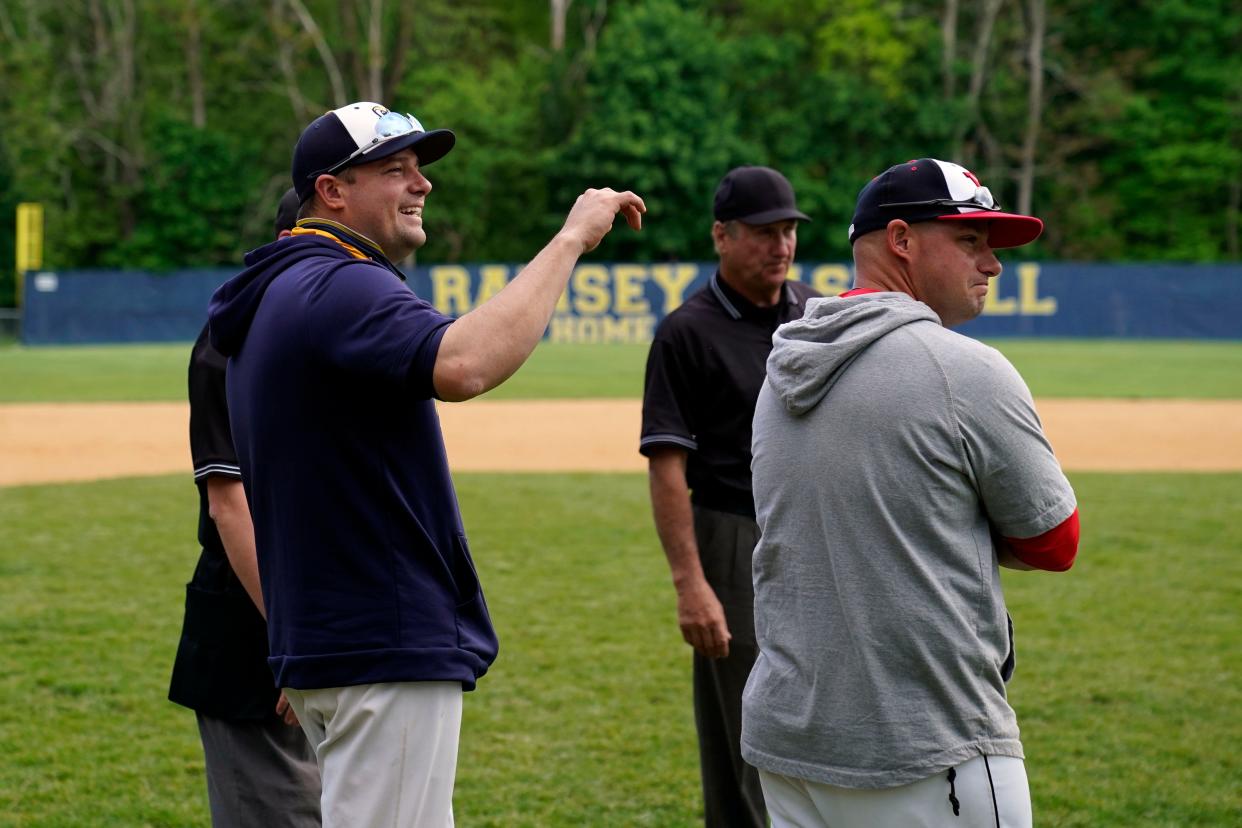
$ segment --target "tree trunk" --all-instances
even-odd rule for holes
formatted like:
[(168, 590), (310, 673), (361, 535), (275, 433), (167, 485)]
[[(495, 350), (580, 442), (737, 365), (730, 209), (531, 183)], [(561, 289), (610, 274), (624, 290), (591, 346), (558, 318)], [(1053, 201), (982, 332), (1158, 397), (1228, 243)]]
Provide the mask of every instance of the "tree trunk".
[(371, 0), (370, 17), (368, 31), (368, 99), (380, 103), (386, 103), (384, 93), (382, 71), (384, 60), (384, 47), (382, 35), (383, 0)]
[(187, 78), (191, 108), (191, 121), (194, 127), (201, 129), (205, 127), (207, 122), (202, 57), (202, 20), (201, 11), (197, 0), (189, 0), (186, 5), (184, 18), (187, 32), (186, 50)]
[(955, 92), (955, 78), (954, 65), (956, 61), (956, 38), (959, 4), (959, 0), (946, 0), (941, 22), (942, 42), (943, 46), (942, 63), (942, 88), (944, 100), (950, 102)]
[(340, 36), (337, 41), (339, 45), (336, 51), (338, 62), (347, 68), (352, 90), (361, 90), (368, 88), (366, 60), (364, 45), (359, 29), (359, 22), (364, 16), (362, 7), (370, 0), (342, 0), (335, 5), (340, 25)]
[(337, 108), (349, 103), (341, 70), (320, 28), (302, 0), (287, 0), (306, 32), (310, 37), (319, 55), (330, 83), (334, 100), (330, 108)]
[(1035, 159), (1041, 122), (1043, 89), (1043, 54), (1046, 24), (1046, 13), (1045, 0), (1026, 0), (1028, 23), (1027, 61), (1029, 74), (1028, 89), (1027, 121), (1022, 150), (1018, 184), (1018, 212), (1029, 215), (1032, 209), (1035, 169)]
[(555, 52), (561, 51), (564, 46), (566, 19), (571, 0), (550, 0), (551, 32), (551, 49)]
[(1226, 250), (1227, 256), (1232, 260), (1239, 259), (1239, 209), (1242, 204), (1242, 180), (1235, 176), (1230, 184), (1228, 203), (1226, 207), (1226, 228), (1225, 232)]
[(383, 86), (386, 97), (391, 91), (396, 89), (405, 71), (406, 56), (410, 53), (413, 34), (413, 9), (415, 4), (410, 0), (404, 0), (397, 3), (397, 26), (386, 77)]
[(276, 60), (285, 93), (297, 124), (307, 124), (316, 110), (322, 112), (324, 108), (320, 106), (314, 106), (307, 100), (300, 87), (294, 60), (294, 45), (291, 37), (283, 36), (286, 23), (284, 15), (284, 0), (271, 0), (269, 24), (273, 32), (277, 34), (275, 41), (277, 45)]
[(1004, 0), (982, 0), (982, 10), (979, 19), (972, 58), (972, 69), (967, 99), (966, 113), (956, 129), (953, 142), (956, 157), (960, 158), (962, 154), (964, 138), (971, 129), (975, 128), (980, 118), (979, 103), (986, 76), (987, 61), (995, 22)]
[(590, 18), (585, 21), (583, 25), (584, 40), (588, 53), (594, 50), (597, 40), (606, 20), (607, 12), (607, 0), (597, 0), (596, 7)]

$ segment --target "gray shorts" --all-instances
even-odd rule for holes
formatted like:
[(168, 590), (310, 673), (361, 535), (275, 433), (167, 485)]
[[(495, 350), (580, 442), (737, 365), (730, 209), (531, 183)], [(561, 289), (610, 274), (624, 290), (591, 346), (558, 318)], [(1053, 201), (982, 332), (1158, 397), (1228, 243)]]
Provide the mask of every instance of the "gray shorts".
[(274, 716), (261, 721), (227, 720), (196, 714), (204, 751), (212, 825), (218, 828), (320, 828), (320, 776), (314, 754), (301, 727), (287, 725)]

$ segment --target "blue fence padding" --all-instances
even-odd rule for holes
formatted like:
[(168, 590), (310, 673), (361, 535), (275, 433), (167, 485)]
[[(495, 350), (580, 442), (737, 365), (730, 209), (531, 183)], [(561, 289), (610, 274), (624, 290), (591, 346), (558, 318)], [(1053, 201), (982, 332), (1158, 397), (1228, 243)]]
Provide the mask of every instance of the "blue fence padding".
[[(1230, 339), (1242, 340), (1242, 265), (1123, 265), (1015, 262), (993, 284), (983, 314), (958, 330), (982, 338), (1013, 336)], [(25, 274), (22, 340), (28, 344), (60, 344), (185, 341), (195, 338), (204, 321), (207, 303), (214, 289), (237, 272), (229, 269), (199, 269), (160, 274), (130, 271), (82, 270)], [(662, 318), (711, 277), (715, 263), (584, 263), (577, 267), (550, 323), (547, 339), (560, 342), (647, 342)], [(410, 273), (409, 287), (449, 315), (460, 316), (499, 291), (521, 268), (517, 264), (420, 266)], [(849, 288), (852, 276), (849, 266), (835, 263), (801, 263), (790, 273), (830, 296)]]
[[(1038, 293), (1023, 303), (1022, 269), (1033, 265), (1018, 265), (1005, 270), (995, 291), (1008, 314), (995, 313), (995, 296), (989, 296), (989, 307), (982, 316), (956, 329), (973, 337), (1022, 336), (1149, 338), (1242, 339), (1242, 265), (1133, 265), (1042, 263), (1036, 266)], [(1039, 307), (1044, 298), (1055, 300), (1055, 313), (1045, 313), (1047, 306)]]
[(138, 271), (90, 270), (26, 273), (20, 337), (24, 343), (37, 345), (54, 344), (173, 342), (194, 340), (204, 324), (207, 304), (216, 287), (237, 272), (224, 269), (201, 269), (155, 274)]

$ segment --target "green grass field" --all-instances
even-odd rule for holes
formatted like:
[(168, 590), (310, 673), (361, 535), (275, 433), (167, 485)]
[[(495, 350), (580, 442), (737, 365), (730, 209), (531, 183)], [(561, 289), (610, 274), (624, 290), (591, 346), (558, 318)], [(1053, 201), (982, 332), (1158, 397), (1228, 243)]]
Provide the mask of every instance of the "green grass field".
[[(991, 342), (1011, 359), (1037, 397), (1242, 398), (1242, 342), (999, 339)], [(183, 400), (189, 343), (169, 345), (26, 348), (12, 345), (0, 348), (0, 402)], [(529, 362), (509, 381), (488, 395), (490, 399), (593, 398), (640, 397), (647, 346), (540, 344)]]
[[(701, 823), (688, 651), (675, 628), (673, 592), (651, 522), (643, 475), (458, 475), (465, 522), (501, 639), (501, 657), (466, 705), (456, 798), (458, 824), (469, 826), (689, 826)], [(1078, 564), (1066, 575), (1006, 572), (1006, 593), (1017, 628), (1019, 667), (1010, 691), (1022, 728), (1038, 826), (1216, 826), (1242, 824), (1241, 721), (1242, 475), (1075, 474), (1085, 533)], [(69, 485), (0, 488), (0, 731), (0, 826), (207, 826), (202, 757), (192, 713), (165, 701), (167, 681), (181, 622), (182, 588), (196, 561), (196, 494), (187, 474)], [(1028, 379), (1037, 396), (1144, 396), (1242, 398), (1242, 343), (1033, 342), (997, 341)], [(182, 399), (187, 346), (38, 349), (0, 347), (0, 401)], [(644, 347), (544, 346), (499, 397), (636, 396), (641, 385)]]
[[(459, 825), (477, 826), (693, 826), (699, 818), (697, 770), (689, 687), (689, 655), (675, 628), (672, 593), (649, 521), (644, 479), (639, 475), (461, 475), (458, 480), (464, 516), (502, 642), (500, 660), (466, 702), (456, 806)], [(1238, 824), (1242, 733), (1238, 613), (1242, 598), (1242, 475), (1081, 475), (1073, 475), (1085, 520), (1080, 562), (1066, 575), (1006, 572), (1006, 591), (1017, 628), (1019, 667), (1011, 688), (1026, 747), (1038, 826), (1217, 826)], [(179, 630), (182, 589), (194, 562), (195, 497), (189, 475), (0, 490), (0, 718), (0, 826), (207, 826), (201, 754), (192, 714), (165, 701), (168, 673)]]

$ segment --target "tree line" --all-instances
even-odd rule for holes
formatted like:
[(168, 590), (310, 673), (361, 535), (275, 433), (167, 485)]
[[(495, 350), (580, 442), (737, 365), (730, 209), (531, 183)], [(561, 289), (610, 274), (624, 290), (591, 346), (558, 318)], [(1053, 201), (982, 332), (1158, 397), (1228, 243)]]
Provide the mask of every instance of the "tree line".
[(1032, 211), (1046, 220), (1047, 234), (1026, 256), (1067, 260), (1236, 261), (1242, 181), (1242, 19), (1233, 0), (548, 0), (60, 0), (0, 0), (0, 216), (0, 257), (12, 263), (13, 210), (19, 201), (42, 201), (46, 212), (46, 267), (162, 269), (237, 264), (243, 251), (267, 240), (275, 201), (287, 186), (292, 143), (311, 118), (352, 100), (376, 100), (414, 113), (429, 128), (450, 127), (458, 134), (457, 151), (427, 170), (435, 187), (426, 209), (430, 239), (419, 262), (523, 261), (535, 252), (585, 186), (606, 185), (638, 191), (650, 207), (647, 233), (614, 235), (597, 255), (607, 260), (711, 260), (710, 209), (715, 184), (729, 166), (767, 164), (785, 171), (813, 222), (800, 230), (800, 259), (848, 260), (846, 229), (859, 187), (890, 164), (927, 155), (960, 161), (977, 172), (1006, 208)]

